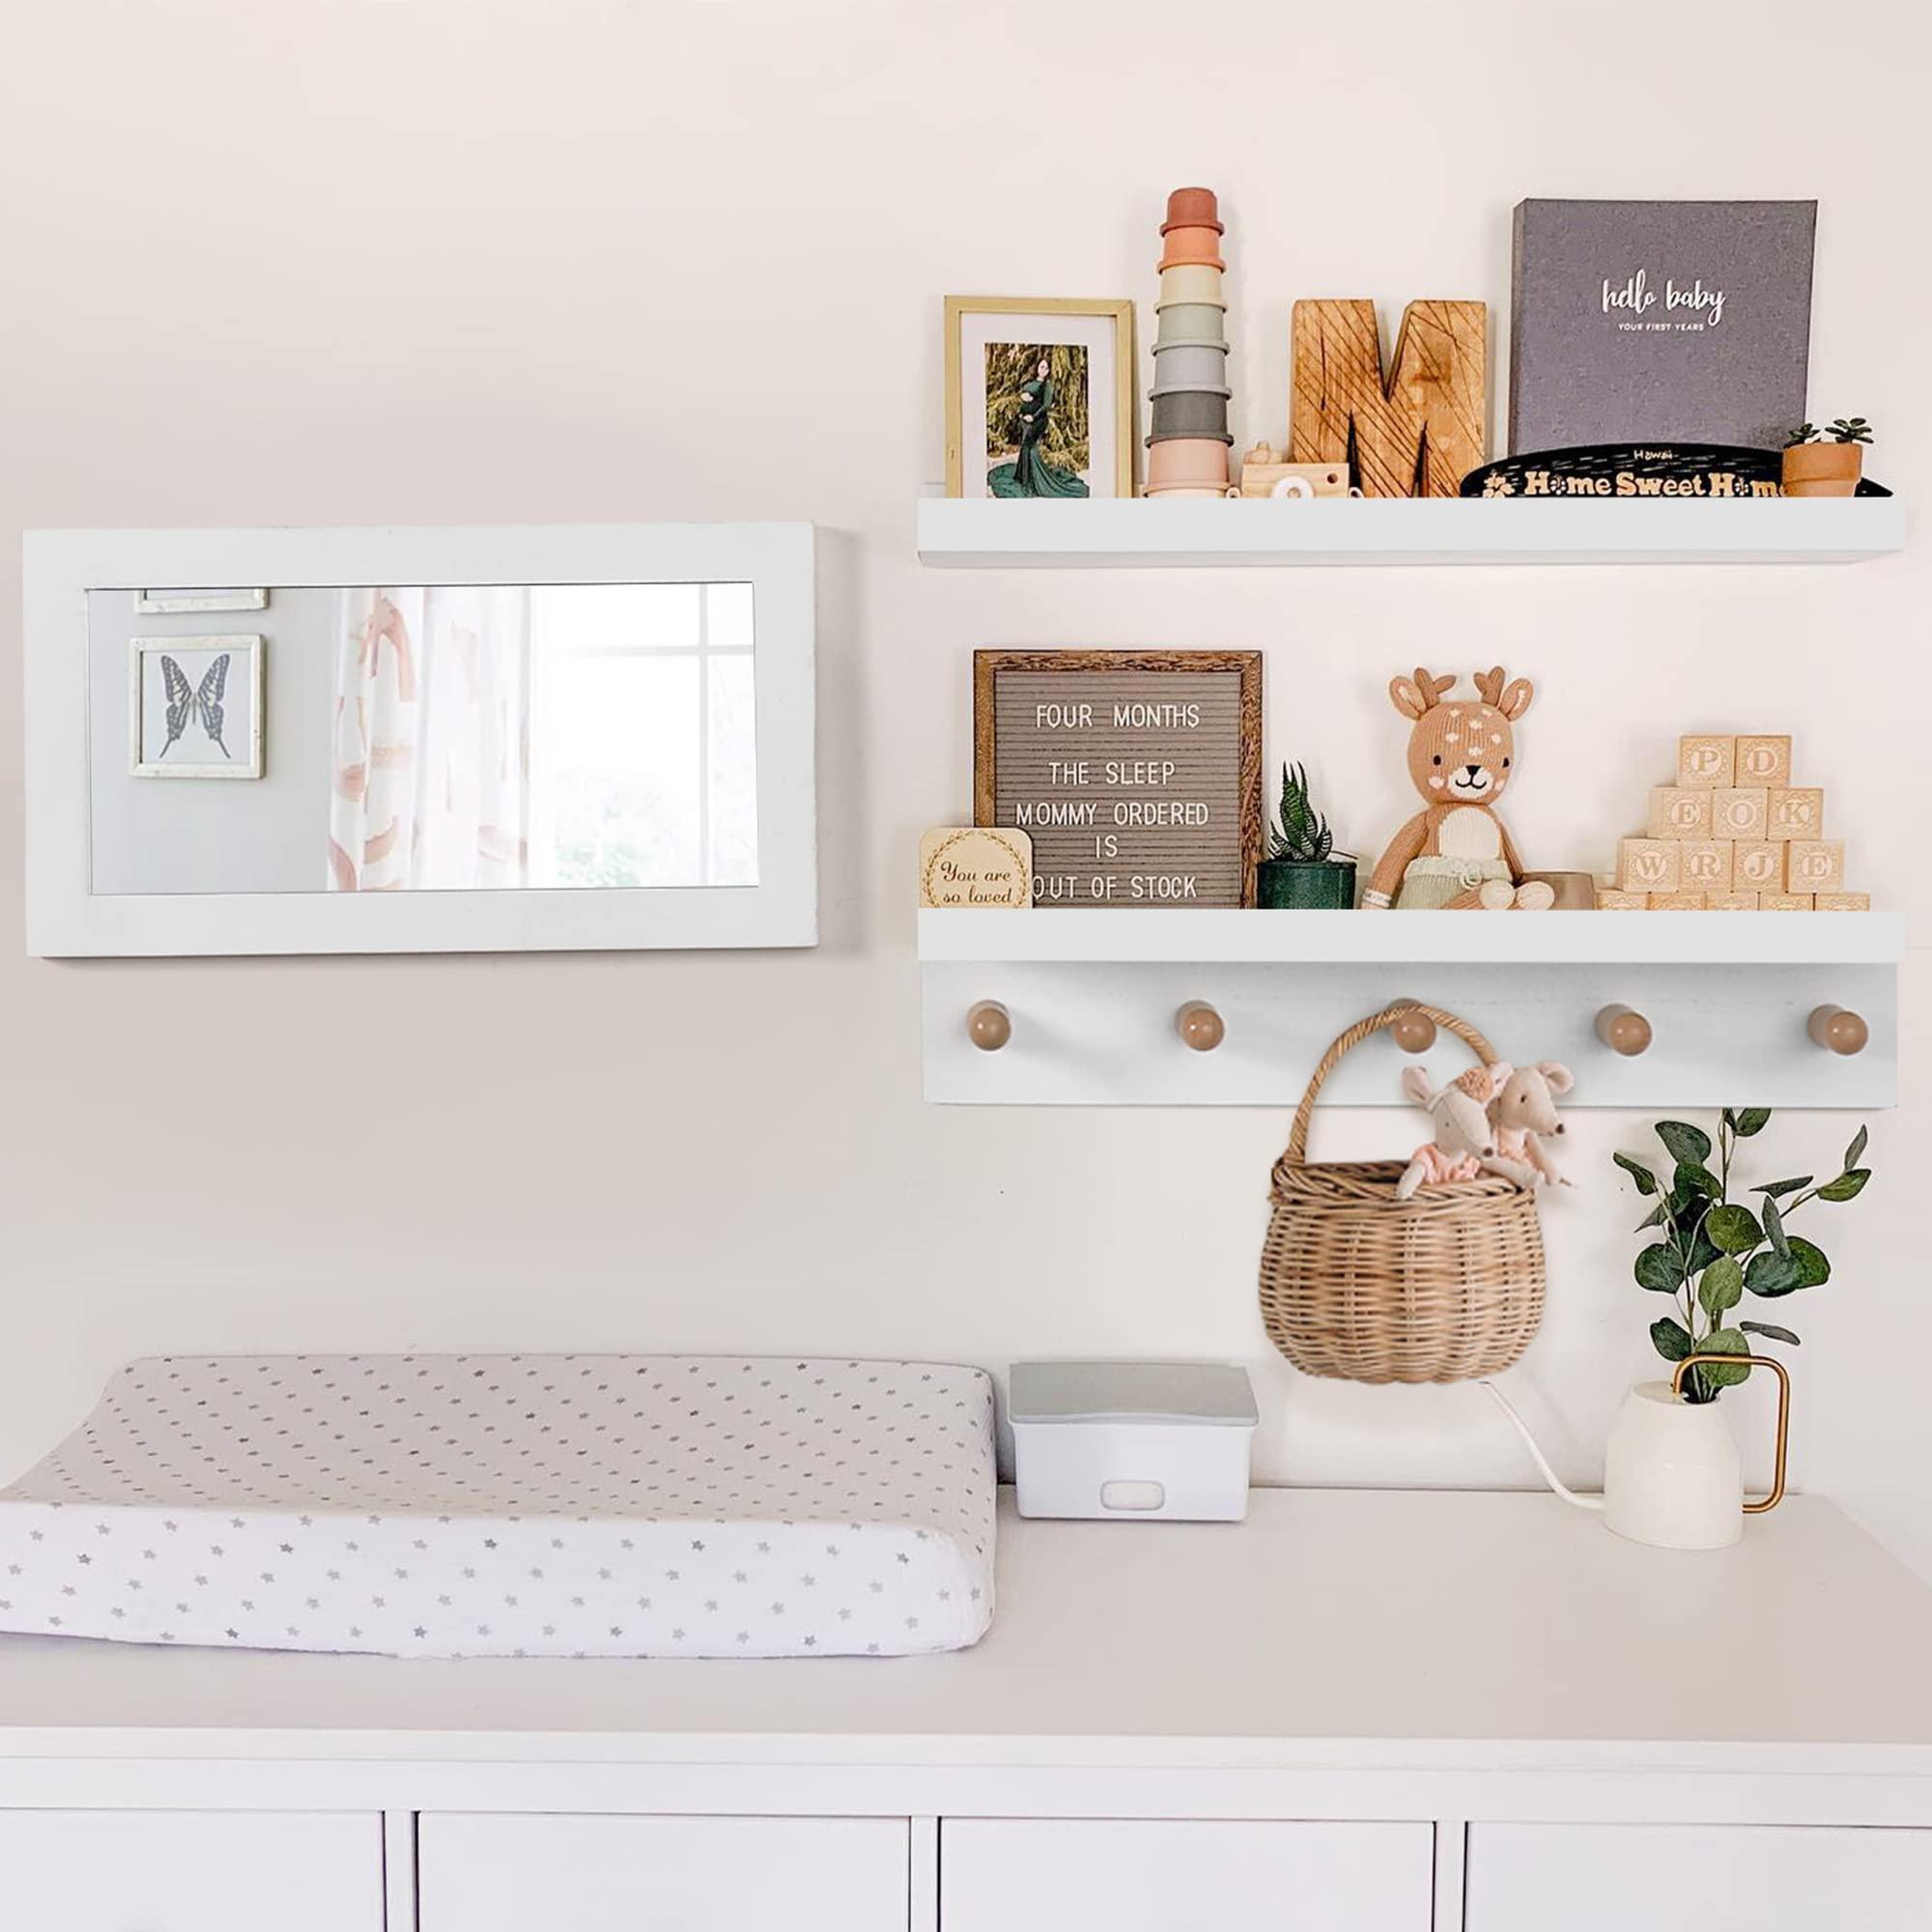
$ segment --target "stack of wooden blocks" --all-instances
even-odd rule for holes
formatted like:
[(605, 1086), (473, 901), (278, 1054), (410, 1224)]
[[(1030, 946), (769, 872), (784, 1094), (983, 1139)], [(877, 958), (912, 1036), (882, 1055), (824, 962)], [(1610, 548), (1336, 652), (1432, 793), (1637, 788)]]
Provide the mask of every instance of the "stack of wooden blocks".
[(1687, 735), (1680, 739), (1678, 782), (1651, 790), (1647, 836), (1622, 838), (1615, 889), (1599, 889), (1597, 906), (1607, 910), (1868, 911), (1869, 895), (1845, 891), (1843, 841), (1824, 838), (1824, 794), (1821, 788), (1793, 786), (1790, 736)]

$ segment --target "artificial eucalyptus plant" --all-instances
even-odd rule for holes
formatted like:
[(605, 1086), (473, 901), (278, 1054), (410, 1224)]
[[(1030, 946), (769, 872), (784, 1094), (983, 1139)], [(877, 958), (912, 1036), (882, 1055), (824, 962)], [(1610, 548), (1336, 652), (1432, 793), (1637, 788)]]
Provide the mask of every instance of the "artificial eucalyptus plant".
[[(1847, 1203), (1863, 1190), (1871, 1170), (1860, 1164), (1867, 1147), (1867, 1130), (1861, 1125), (1845, 1151), (1840, 1173), (1820, 1185), (1808, 1175), (1756, 1184), (1744, 1191), (1759, 1197), (1756, 1207), (1731, 1199), (1732, 1165), (1739, 1142), (1758, 1135), (1771, 1119), (1771, 1109), (1725, 1109), (1721, 1113), (1716, 1149), (1704, 1130), (1678, 1120), (1658, 1122), (1654, 1130), (1674, 1164), (1667, 1185), (1650, 1165), (1619, 1151), (1612, 1156), (1654, 1206), (1636, 1232), (1662, 1231), (1635, 1259), (1634, 1272), (1641, 1288), (1673, 1296), (1678, 1313), (1654, 1321), (1649, 1331), (1658, 1354), (1673, 1364), (1694, 1353), (1747, 1354), (1755, 1336), (1796, 1347), (1801, 1338), (1781, 1324), (1748, 1319), (1730, 1324), (1726, 1318), (1747, 1294), (1776, 1300), (1830, 1280), (1832, 1264), (1817, 1243), (1786, 1229), (1790, 1218), (1812, 1202)], [(1749, 1364), (1700, 1364), (1687, 1377), (1685, 1393), (1691, 1402), (1708, 1402), (1749, 1376)]]

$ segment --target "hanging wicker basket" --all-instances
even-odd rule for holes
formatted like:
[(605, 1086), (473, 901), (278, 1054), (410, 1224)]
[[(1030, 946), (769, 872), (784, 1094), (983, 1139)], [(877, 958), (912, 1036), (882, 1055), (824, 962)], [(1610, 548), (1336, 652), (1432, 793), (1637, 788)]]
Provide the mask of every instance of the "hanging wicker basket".
[(1309, 1163), (1305, 1157), (1312, 1114), (1325, 1080), (1347, 1051), (1416, 1009), (1463, 1039), (1486, 1065), (1498, 1059), (1487, 1040), (1463, 1020), (1435, 1008), (1404, 1002), (1359, 1022), (1335, 1039), (1317, 1066), (1294, 1117), (1288, 1148), (1271, 1171), (1272, 1211), (1260, 1266), (1260, 1300), (1268, 1336), (1283, 1354), (1306, 1374), (1371, 1383), (1448, 1382), (1493, 1375), (1519, 1359), (1538, 1329), (1545, 1298), (1545, 1261), (1534, 1194), (1505, 1178), (1486, 1175), (1470, 1182), (1422, 1187), (1406, 1202), (1394, 1198), (1404, 1161)]

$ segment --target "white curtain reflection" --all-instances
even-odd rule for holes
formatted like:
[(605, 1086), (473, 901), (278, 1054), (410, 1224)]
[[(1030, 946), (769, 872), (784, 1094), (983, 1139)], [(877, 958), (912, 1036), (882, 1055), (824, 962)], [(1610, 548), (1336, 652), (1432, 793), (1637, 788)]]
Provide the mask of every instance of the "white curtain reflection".
[(509, 888), (528, 883), (530, 629), (529, 593), (520, 586), (356, 587), (339, 592), (328, 884), (336, 891)]

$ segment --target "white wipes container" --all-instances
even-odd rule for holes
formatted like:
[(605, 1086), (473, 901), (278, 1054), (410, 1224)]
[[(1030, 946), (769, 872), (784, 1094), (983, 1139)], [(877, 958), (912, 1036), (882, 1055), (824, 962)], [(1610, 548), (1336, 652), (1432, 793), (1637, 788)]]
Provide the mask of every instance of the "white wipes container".
[(1029, 1518), (1212, 1520), (1241, 1520), (1246, 1515), (1251, 1439), (1258, 1418), (1248, 1376), (1240, 1367), (1207, 1364), (1067, 1361), (1016, 1363), (1010, 1372), (1009, 1412), (1013, 1435), (1018, 1511)]

